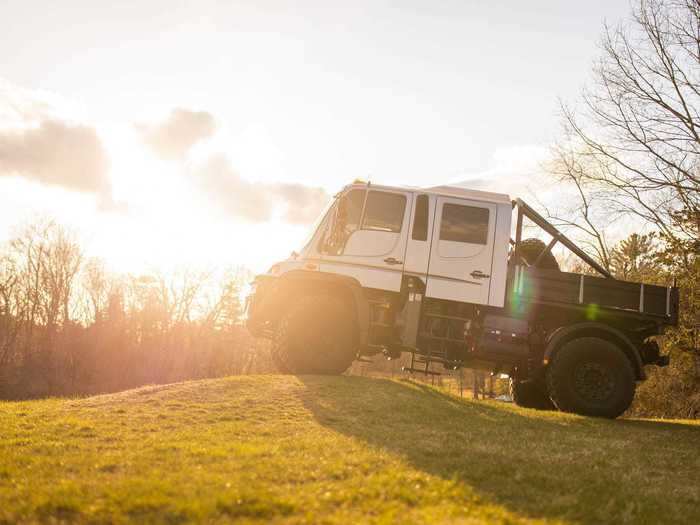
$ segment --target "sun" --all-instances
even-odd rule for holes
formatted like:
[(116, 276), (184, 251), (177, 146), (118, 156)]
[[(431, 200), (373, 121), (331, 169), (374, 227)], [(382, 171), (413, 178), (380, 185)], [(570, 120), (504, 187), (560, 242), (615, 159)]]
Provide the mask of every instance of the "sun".
[(192, 177), (193, 166), (190, 161), (164, 161), (156, 157), (145, 148), (131, 129), (119, 125), (104, 128), (103, 134), (105, 145), (111, 158), (110, 177), (114, 199), (122, 205), (118, 211), (101, 214), (88, 228), (89, 248), (93, 254), (106, 260), (115, 270), (131, 272), (157, 268), (167, 271), (185, 266), (210, 268), (243, 265), (256, 272), (264, 271), (273, 263), (287, 257), (294, 249), (298, 251), (312, 226), (287, 224), (278, 212), (268, 221), (255, 223), (234, 218), (215, 206), (199, 189)]

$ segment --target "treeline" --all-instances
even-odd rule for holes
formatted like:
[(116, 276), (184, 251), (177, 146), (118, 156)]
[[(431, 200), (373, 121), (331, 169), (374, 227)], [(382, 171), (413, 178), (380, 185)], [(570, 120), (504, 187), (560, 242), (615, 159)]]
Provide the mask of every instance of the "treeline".
[(11, 399), (60, 395), (78, 395), (119, 390), (145, 384), (270, 370), (266, 352), (256, 352), (256, 343), (242, 326), (240, 290), (248, 276), (241, 269), (222, 273), (186, 270), (165, 274), (156, 272), (136, 275), (116, 275), (108, 272), (101, 260), (87, 259), (75, 237), (52, 221), (41, 221), (29, 226), (3, 247), (0, 253), (0, 398)]

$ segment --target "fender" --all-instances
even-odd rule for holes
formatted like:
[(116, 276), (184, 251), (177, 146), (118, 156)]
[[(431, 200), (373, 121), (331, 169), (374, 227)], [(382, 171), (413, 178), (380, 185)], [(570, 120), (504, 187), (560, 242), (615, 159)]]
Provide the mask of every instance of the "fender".
[(259, 314), (268, 319), (276, 319), (281, 315), (285, 306), (291, 303), (289, 298), (295, 294), (299, 295), (317, 290), (327, 291), (331, 290), (342, 293), (354, 302), (354, 313), (359, 332), (359, 339), (358, 343), (361, 347), (367, 343), (369, 328), (369, 304), (366, 299), (359, 281), (352, 277), (330, 273), (300, 269), (298, 270), (291, 270), (267, 281), (271, 286), (266, 292), (259, 310)]
[(555, 350), (561, 346), (566, 341), (579, 337), (601, 335), (605, 338), (611, 339), (620, 346), (625, 353), (632, 361), (638, 379), (643, 380), (647, 378), (643, 367), (643, 363), (638, 349), (624, 333), (617, 329), (601, 323), (593, 322), (583, 322), (577, 324), (560, 327), (550, 334), (545, 349), (543, 360), (544, 365), (549, 363)]

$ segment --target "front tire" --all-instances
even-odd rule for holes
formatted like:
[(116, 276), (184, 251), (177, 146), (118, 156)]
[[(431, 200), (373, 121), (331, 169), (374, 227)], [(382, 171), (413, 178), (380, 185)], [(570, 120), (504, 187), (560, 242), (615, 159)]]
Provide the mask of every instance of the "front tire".
[(626, 411), (633, 399), (636, 387), (634, 370), (628, 358), (619, 347), (606, 340), (594, 337), (584, 337), (567, 342), (555, 355), (547, 370), (547, 387), (551, 399), (560, 410), (590, 416), (610, 418), (616, 418)]
[(326, 374), (335, 375), (343, 373), (352, 363), (356, 354), (354, 333), (355, 325), (351, 311), (343, 301), (326, 295), (303, 297), (284, 315), (279, 324), (276, 337), (271, 348), (272, 357), (279, 370), (284, 373), (301, 374)]

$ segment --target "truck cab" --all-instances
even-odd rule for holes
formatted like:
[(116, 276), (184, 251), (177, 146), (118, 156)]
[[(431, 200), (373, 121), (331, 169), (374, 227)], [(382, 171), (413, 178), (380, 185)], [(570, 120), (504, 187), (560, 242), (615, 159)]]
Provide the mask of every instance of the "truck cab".
[[(319, 220), (304, 247), (257, 278), (247, 304), (247, 325), (254, 335), (272, 339), (272, 357), (281, 371), (296, 373), (341, 373), (356, 359), (380, 353), (394, 359), (406, 351), (412, 355), (408, 373), (435, 373), (433, 363), (451, 369), (465, 366), (510, 374), (514, 397), (521, 404), (616, 418), (631, 402), (636, 381), (644, 379), (644, 365), (665, 363), (653, 338), (677, 321), (677, 289), (618, 281), (522, 201), (511, 201), (508, 195), (448, 186), (417, 188), (352, 183), (341, 190)], [(557, 243), (563, 244), (601, 274), (600, 278), (560, 272), (550, 249)], [(547, 246), (541, 241), (522, 239), (523, 221), (529, 219), (552, 239)], [(591, 362), (570, 364), (566, 356), (585, 354)]]
[(420, 279), (426, 288), (426, 296), (471, 303), (498, 306), (504, 306), (508, 248), (511, 227), (512, 203), (507, 195), (446, 186), (422, 190), (362, 184), (351, 184), (338, 194), (301, 251), (288, 260), (273, 266), (273, 272), (284, 272), (294, 268), (350, 276), (364, 287), (400, 292), (405, 275)]

